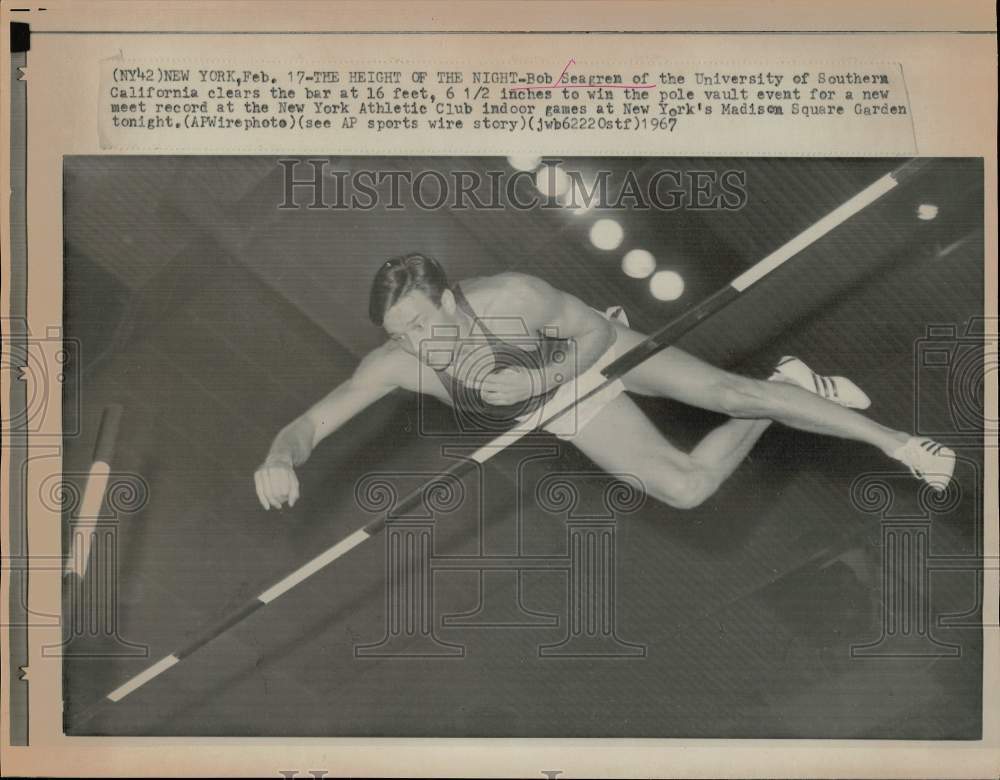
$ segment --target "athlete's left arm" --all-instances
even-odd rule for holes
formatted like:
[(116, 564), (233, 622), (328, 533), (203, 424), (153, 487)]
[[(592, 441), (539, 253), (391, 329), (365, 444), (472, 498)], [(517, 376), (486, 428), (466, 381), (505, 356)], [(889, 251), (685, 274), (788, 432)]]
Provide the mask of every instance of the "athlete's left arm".
[[(550, 334), (556, 338), (568, 340), (572, 351), (566, 360), (547, 366), (531, 385), (536, 393), (566, 382), (590, 368), (616, 339), (612, 324), (603, 316), (571, 294), (558, 289), (536, 277), (520, 274), (512, 274), (505, 297), (509, 302), (509, 311), (520, 318), (528, 332)], [(523, 399), (522, 384), (509, 372), (502, 371), (484, 382), (484, 388), (500, 395), (499, 402), (515, 402)], [(490, 394), (484, 393), (484, 398), (489, 398)]]

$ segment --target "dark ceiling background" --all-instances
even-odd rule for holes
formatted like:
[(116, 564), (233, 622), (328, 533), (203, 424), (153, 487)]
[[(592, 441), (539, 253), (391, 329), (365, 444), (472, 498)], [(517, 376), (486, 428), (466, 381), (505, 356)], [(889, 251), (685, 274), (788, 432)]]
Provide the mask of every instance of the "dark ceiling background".
[[(418, 250), (439, 258), (455, 280), (512, 269), (538, 274), (595, 306), (625, 304), (637, 328), (649, 330), (669, 319), (789, 239), (892, 167), (894, 161), (805, 159), (783, 162), (760, 159), (637, 159), (565, 160), (563, 166), (590, 176), (598, 168), (609, 171), (613, 191), (630, 171), (643, 186), (656, 171), (744, 171), (748, 196), (742, 209), (629, 209), (625, 220), (626, 238), (619, 251), (596, 250), (588, 239), (589, 225), (603, 213), (599, 208), (579, 216), (563, 209), (419, 209), (404, 190), (403, 209), (279, 209), (284, 197), (284, 168), (273, 158), (75, 157), (66, 164), (66, 260), (98, 263), (133, 293), (147, 289), (151, 298), (162, 294), (162, 275), (194, 246), (205, 266), (221, 253), (238, 261), (356, 356), (379, 344), (380, 332), (367, 325), (367, 293), (375, 266), (389, 256)], [(828, 273), (815, 281), (828, 296), (830, 277), (862, 276), (875, 270), (909, 241), (912, 251), (925, 251), (960, 238), (976, 216), (978, 161), (932, 165), (920, 189), (859, 215), (848, 229), (808, 250)], [(512, 172), (503, 158), (338, 158), (327, 161), (326, 198), (334, 203), (335, 173), (360, 170), (407, 171), (414, 177), (426, 169), (472, 172), (488, 183), (488, 171)], [(688, 286), (682, 299), (659, 303), (649, 295), (646, 281), (627, 278), (620, 270), (621, 255), (633, 246), (650, 249), (662, 265), (680, 271)], [(938, 198), (946, 211), (933, 223), (919, 223), (912, 214), (920, 198)], [(526, 199), (532, 184), (521, 178), (518, 190)], [(298, 191), (298, 203), (309, 204), (308, 192)], [(308, 178), (310, 169), (299, 166), (296, 177)], [(804, 292), (800, 297), (811, 307), (813, 296)]]

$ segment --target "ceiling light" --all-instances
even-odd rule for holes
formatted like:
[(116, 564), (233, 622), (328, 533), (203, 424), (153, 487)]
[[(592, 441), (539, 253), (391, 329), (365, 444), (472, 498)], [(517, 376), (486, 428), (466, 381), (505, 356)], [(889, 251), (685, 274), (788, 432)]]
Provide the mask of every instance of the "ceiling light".
[(622, 227), (616, 220), (608, 218), (603, 218), (596, 221), (592, 226), (590, 230), (590, 240), (597, 248), (605, 250), (614, 250), (622, 243), (624, 236), (624, 231)]
[(626, 275), (632, 278), (641, 279), (646, 278), (656, 270), (656, 261), (653, 255), (649, 251), (642, 249), (632, 249), (624, 255), (622, 262), (622, 269)]
[(670, 301), (675, 300), (683, 294), (684, 288), (684, 279), (675, 271), (664, 270), (656, 273), (650, 278), (650, 291), (655, 298), (662, 301)]

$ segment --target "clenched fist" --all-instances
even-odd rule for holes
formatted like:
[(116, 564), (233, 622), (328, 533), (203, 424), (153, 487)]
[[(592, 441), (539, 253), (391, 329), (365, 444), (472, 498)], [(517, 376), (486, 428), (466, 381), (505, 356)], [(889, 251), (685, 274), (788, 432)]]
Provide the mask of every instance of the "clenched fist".
[(286, 501), (289, 507), (293, 507), (299, 497), (299, 484), (290, 458), (278, 456), (271, 456), (255, 472), (254, 477), (257, 495), (264, 509), (274, 508), (279, 510)]

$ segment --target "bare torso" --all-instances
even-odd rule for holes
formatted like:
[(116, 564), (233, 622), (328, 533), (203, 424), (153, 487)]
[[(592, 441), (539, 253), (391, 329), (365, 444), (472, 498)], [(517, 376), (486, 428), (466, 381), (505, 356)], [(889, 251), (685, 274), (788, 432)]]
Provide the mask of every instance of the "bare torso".
[[(508, 345), (530, 352), (539, 350), (540, 332), (530, 332), (522, 315), (524, 297), (531, 292), (525, 288), (524, 275), (504, 273), (486, 277), (475, 277), (464, 280), (458, 285), (479, 321), (471, 330), (461, 334), (462, 343), (451, 366), (440, 372), (454, 378), (456, 369), (471, 355), (475, 356), (477, 367), (482, 368), (480, 361), (489, 353), (484, 349), (483, 326)], [(447, 404), (453, 405), (453, 400), (443, 383), (438, 371), (422, 362), (414, 355), (404, 350), (395, 341), (389, 340), (370, 355), (380, 362), (398, 386), (404, 389), (430, 395)]]

